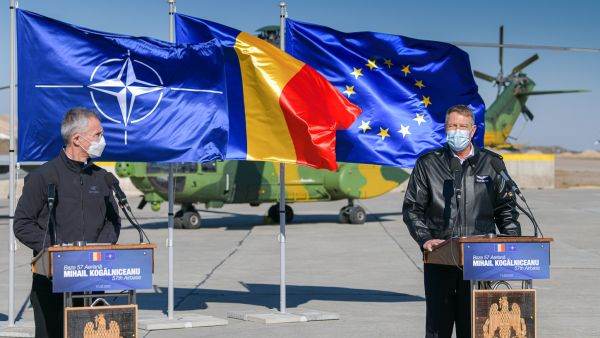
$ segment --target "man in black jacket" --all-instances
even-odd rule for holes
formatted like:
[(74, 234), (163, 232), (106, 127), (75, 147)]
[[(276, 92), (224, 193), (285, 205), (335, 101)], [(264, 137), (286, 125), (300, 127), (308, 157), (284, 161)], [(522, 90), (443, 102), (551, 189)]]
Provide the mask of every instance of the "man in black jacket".
[[(83, 241), (87, 243), (117, 243), (121, 225), (117, 206), (110, 189), (105, 180), (106, 171), (93, 164), (90, 159), (100, 157), (105, 145), (102, 127), (98, 118), (94, 112), (83, 108), (75, 108), (68, 111), (61, 124), (61, 134), (65, 144), (59, 155), (32, 172), (26, 177), (22, 195), (15, 211), (14, 231), (17, 238), (32, 250), (34, 256), (50, 245)], [(63, 298), (62, 294), (52, 292), (52, 280), (34, 273), (32, 286), (31, 299), (36, 327), (36, 337), (63, 337)], [(53, 210), (49, 210), (48, 194), (51, 184), (55, 187), (55, 201)]]
[[(403, 218), (411, 235), (422, 250), (432, 251), (435, 247), (450, 237), (480, 235), (499, 232), (507, 235), (520, 236), (520, 225), (517, 220), (516, 202), (510, 193), (506, 183), (490, 164), (494, 161), (502, 161), (502, 157), (486, 149), (477, 148), (470, 142), (476, 130), (472, 111), (465, 105), (450, 107), (446, 116), (447, 145), (439, 149), (427, 153), (419, 157), (411, 174), (403, 205)], [(461, 268), (434, 264), (424, 264), (424, 281), (426, 300), (426, 337), (451, 337), (455, 322), (457, 337), (470, 337), (470, 282), (463, 280)], [(458, 176), (451, 168), (452, 162), (456, 163), (454, 167), (458, 170)], [(457, 198), (456, 188), (460, 188), (461, 196)]]

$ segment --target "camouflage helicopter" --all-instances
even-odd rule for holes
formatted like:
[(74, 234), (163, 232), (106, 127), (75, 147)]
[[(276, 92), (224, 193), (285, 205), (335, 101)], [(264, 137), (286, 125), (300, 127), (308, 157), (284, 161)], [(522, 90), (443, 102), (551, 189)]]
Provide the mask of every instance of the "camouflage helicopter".
[[(257, 206), (263, 203), (276, 203), (279, 199), (279, 166), (268, 162), (227, 160), (222, 162), (196, 163), (186, 163), (174, 165), (175, 202), (182, 207), (175, 215), (175, 227), (191, 229), (200, 227), (201, 217), (193, 205), (198, 202), (205, 203), (206, 208), (219, 208), (228, 203), (247, 203), (252, 206)], [(338, 171), (334, 172), (290, 164), (286, 164), (286, 202), (330, 201), (346, 199), (350, 202), (340, 210), (339, 219), (341, 223), (363, 224), (366, 219), (366, 211), (361, 207), (353, 203), (355, 199), (371, 198), (385, 193), (395, 188), (408, 178), (408, 174), (400, 168), (361, 164), (340, 163)], [(143, 208), (148, 202), (155, 211), (160, 209), (161, 203), (167, 200), (167, 181), (168, 165), (155, 163), (141, 163), (119, 162), (116, 166), (116, 174), (121, 177), (129, 177), (133, 183), (144, 195), (138, 208)], [(273, 204), (268, 211), (268, 217), (275, 222), (279, 222), (279, 210), (277, 204)], [(291, 207), (286, 204), (286, 220), (291, 221), (294, 215)]]

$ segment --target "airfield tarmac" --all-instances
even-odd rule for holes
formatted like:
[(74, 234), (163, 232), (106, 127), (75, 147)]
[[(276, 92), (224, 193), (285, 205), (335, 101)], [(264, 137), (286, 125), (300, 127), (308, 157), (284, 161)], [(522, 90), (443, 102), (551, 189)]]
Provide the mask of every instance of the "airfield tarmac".
[[(368, 222), (363, 225), (337, 224), (337, 212), (345, 202), (295, 204), (296, 219), (287, 228), (287, 253), (288, 307), (299, 307), (338, 313), (341, 319), (336, 321), (267, 325), (230, 319), (227, 326), (166, 331), (140, 332), (143, 337), (205, 337), (420, 337), (424, 336), (425, 310), (422, 268), (420, 252), (406, 230), (400, 210), (404, 191), (395, 191), (378, 198), (359, 202), (369, 211)], [(189, 312), (225, 318), (228, 311), (265, 310), (279, 306), (279, 260), (278, 225), (265, 225), (263, 218), (268, 205), (252, 208), (246, 205), (229, 205), (222, 209), (202, 211), (203, 227), (197, 230), (175, 230), (175, 303), (176, 317)], [(533, 282), (538, 294), (538, 337), (600, 337), (600, 291), (597, 287), (600, 280), (600, 189), (524, 190), (546, 237), (553, 237), (551, 280)], [(135, 212), (152, 241), (158, 244), (156, 258), (155, 291), (138, 295), (140, 316), (160, 315), (166, 307), (167, 293), (166, 204), (157, 214), (148, 209)], [(31, 251), (20, 243), (16, 255), (16, 301), (18, 307), (26, 303), (31, 281), (29, 266)], [(7, 220), (0, 221), (0, 276), (0, 320), (6, 321), (7, 297)], [(120, 243), (136, 242), (138, 233), (128, 225), (123, 229)], [(31, 309), (24, 308), (22, 319), (30, 325), (33, 317)], [(529, 222), (521, 216), (526, 234), (531, 232)], [(7, 214), (6, 200), (1, 201), (0, 214)], [(138, 199), (131, 198), (132, 205), (137, 205)]]

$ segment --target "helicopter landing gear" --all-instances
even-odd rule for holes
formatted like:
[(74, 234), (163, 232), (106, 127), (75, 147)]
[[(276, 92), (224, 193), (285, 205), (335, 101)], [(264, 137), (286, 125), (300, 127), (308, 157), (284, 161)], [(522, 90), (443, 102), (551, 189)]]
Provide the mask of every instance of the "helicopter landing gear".
[(339, 222), (343, 224), (345, 223), (356, 224), (364, 224), (366, 220), (366, 211), (360, 206), (355, 206), (352, 199), (348, 199), (349, 204), (341, 209), (339, 213)]
[[(279, 223), (280, 219), (279, 206), (279, 204), (273, 204), (268, 210), (267, 216), (275, 223)], [(285, 215), (286, 223), (292, 221), (294, 216), (293, 210), (290, 206), (286, 204), (285, 207)]]
[(200, 228), (201, 224), (201, 217), (193, 205), (189, 204), (190, 205), (182, 205), (182, 207), (179, 211), (175, 213), (174, 218), (174, 228), (179, 229), (196, 229)]

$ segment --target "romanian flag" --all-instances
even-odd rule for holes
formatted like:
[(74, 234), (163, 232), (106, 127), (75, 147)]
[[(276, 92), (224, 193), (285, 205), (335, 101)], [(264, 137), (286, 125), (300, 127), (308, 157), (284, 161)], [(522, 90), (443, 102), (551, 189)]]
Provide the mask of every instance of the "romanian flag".
[(227, 154), (228, 159), (269, 161), (297, 163), (319, 168), (336, 169), (336, 130), (348, 129), (362, 110), (349, 101), (321, 75), (309, 66), (282, 51), (269, 43), (247, 33), (213, 22), (184, 15), (176, 14), (175, 19), (177, 43), (201, 43), (216, 38), (223, 44), (227, 78), (227, 90), (230, 127)]
[(497, 250), (495, 251), (500, 252), (504, 252), (506, 251), (505, 244), (497, 244)]
[(102, 261), (102, 253), (100, 252), (92, 252), (88, 255), (90, 255), (90, 260), (94, 262), (101, 261)]

